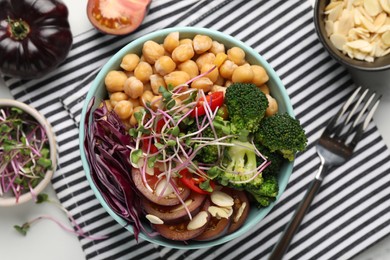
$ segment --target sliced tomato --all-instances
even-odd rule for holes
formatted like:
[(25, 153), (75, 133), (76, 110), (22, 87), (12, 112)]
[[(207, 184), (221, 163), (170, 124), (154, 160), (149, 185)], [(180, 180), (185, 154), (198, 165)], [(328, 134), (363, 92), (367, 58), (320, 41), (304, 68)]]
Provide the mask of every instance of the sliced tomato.
[[(181, 176), (180, 180), (184, 185), (193, 191), (202, 194), (210, 194), (211, 192), (201, 189), (199, 185), (207, 180), (203, 178), (198, 176), (192, 176), (194, 175), (187, 170), (189, 169), (184, 169), (179, 172), (182, 177)], [(215, 184), (211, 179), (209, 182), (212, 189), (214, 190), (215, 186)]]
[(137, 29), (141, 24), (149, 8), (151, 0), (88, 0), (87, 9), (88, 17), (93, 26), (103, 33), (115, 35), (123, 35), (128, 34)]
[[(211, 94), (206, 96), (206, 101), (209, 105), (212, 111), (214, 111), (218, 108), (222, 106), (224, 101), (224, 95), (222, 91), (217, 91), (219, 92), (214, 92)], [(192, 117), (205, 115), (206, 113), (204, 106), (204, 98), (200, 98), (196, 106), (190, 115), (192, 116)]]

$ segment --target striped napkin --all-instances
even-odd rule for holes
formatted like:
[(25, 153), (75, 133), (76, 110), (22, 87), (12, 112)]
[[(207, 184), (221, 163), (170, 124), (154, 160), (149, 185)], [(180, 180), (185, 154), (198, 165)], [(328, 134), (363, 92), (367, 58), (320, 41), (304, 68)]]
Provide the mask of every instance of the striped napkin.
[[(92, 30), (76, 37), (68, 59), (54, 72), (40, 80), (27, 81), (5, 78), (6, 83), (16, 99), (29, 103), (41, 111), (51, 123), (56, 133), (60, 152), (59, 166), (52, 181), (55, 190), (61, 203), (68, 209), (83, 229), (93, 235), (109, 235), (107, 240), (93, 241), (79, 237), (86, 259), (266, 259), (301, 200), (320, 163), (315, 151), (314, 144), (319, 137), (327, 121), (352, 92), (355, 86), (346, 70), (332, 60), (324, 50), (317, 39), (313, 25), (312, 8), (307, 0), (283, 0), (263, 1), (227, 0), (203, 1), (192, 0), (180, 1), (171, 1), (154, 0), (144, 23), (134, 34), (124, 37), (106, 36)], [(78, 127), (83, 101), (89, 85), (99, 69), (120, 47), (142, 35), (159, 29), (174, 26), (188, 26), (212, 28), (233, 36), (251, 46), (267, 59), (281, 78), (291, 99), (296, 116), (305, 128), (309, 142), (307, 151), (298, 155), (288, 187), (269, 215), (245, 235), (228, 243), (208, 249), (194, 250), (179, 250), (158, 246), (142, 240), (137, 244), (132, 235), (113, 220), (100, 205), (89, 186), (82, 168), (78, 144)], [(286, 255), (286, 259), (346, 259), (351, 258), (390, 233), (390, 159), (389, 152), (375, 125), (371, 123), (363, 138), (357, 147), (354, 157), (346, 164), (336, 169), (327, 176)]]

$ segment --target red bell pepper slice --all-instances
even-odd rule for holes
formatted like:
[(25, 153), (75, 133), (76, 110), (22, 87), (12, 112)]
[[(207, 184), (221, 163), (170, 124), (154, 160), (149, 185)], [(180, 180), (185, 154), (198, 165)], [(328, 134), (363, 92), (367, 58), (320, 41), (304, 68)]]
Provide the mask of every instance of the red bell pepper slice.
[[(209, 105), (212, 111), (214, 111), (223, 105), (224, 99), (224, 95), (222, 91), (218, 91), (206, 96), (206, 101)], [(204, 106), (204, 99), (205, 98), (201, 97), (198, 102), (196, 106), (191, 113), (190, 116), (194, 117), (199, 116), (205, 115), (206, 113)]]
[[(181, 176), (180, 180), (184, 185), (193, 191), (202, 194), (210, 194), (211, 192), (204, 190), (199, 187), (199, 184), (205, 181), (207, 181), (203, 178), (198, 176), (194, 177), (193, 174), (188, 171), (188, 169), (184, 169), (179, 172), (182, 177)], [(210, 181), (210, 185), (213, 190), (214, 190), (215, 184), (211, 179)]]

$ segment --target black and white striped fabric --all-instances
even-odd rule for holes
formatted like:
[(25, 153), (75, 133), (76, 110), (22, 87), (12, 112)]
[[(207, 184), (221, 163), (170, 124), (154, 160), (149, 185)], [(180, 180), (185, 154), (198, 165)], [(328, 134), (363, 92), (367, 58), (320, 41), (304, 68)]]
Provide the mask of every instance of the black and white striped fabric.
[[(56, 132), (60, 155), (59, 166), (52, 183), (62, 204), (68, 209), (83, 229), (94, 235), (108, 235), (109, 239), (98, 241), (79, 238), (87, 259), (266, 259), (303, 196), (319, 165), (319, 161), (313, 145), (319, 137), (326, 122), (353, 91), (354, 86), (347, 72), (330, 58), (319, 43), (315, 34), (312, 18), (312, 8), (307, 0), (261, 0), (257, 1), (233, 0), (198, 1), (154, 0), (144, 23), (134, 34), (124, 37), (105, 36), (93, 30), (75, 37), (73, 47), (66, 61), (54, 72), (40, 80), (26, 81), (4, 78), (16, 99), (32, 104), (48, 118)], [(236, 240), (209, 249), (195, 250), (179, 250), (157, 246), (141, 240), (137, 245), (132, 235), (114, 221), (104, 210), (96, 199), (88, 184), (81, 164), (78, 143), (78, 124), (85, 93), (98, 70), (114, 52), (133, 39), (152, 31), (172, 26), (190, 26), (212, 28), (233, 36), (245, 42), (265, 57), (281, 78), (292, 101), (296, 116), (304, 126), (309, 142), (308, 150), (298, 155), (289, 184), (284, 194), (269, 215), (249, 232)], [(390, 160), (389, 152), (375, 125), (371, 123), (362, 141), (358, 144), (355, 155), (349, 162), (330, 173), (324, 181), (322, 186), (292, 243), (285, 259), (349, 259), (390, 233)]]

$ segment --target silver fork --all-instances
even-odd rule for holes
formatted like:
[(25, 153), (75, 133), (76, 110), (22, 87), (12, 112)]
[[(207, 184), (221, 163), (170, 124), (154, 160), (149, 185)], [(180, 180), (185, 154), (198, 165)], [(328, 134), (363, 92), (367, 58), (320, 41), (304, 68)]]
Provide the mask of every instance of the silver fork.
[(308, 189), (302, 201), (298, 207), (293, 217), (278, 242), (274, 247), (269, 259), (272, 260), (277, 260), (281, 259), (287, 250), (294, 235), (298, 229), (301, 222), (310, 206), (312, 201), (319, 189), (323, 179), (328, 171), (333, 167), (341, 165), (351, 158), (355, 147), (362, 136), (364, 131), (367, 127), (373, 116), (379, 104), (381, 96), (375, 93), (375, 92), (368, 96), (369, 90), (358, 87), (338, 112), (329, 122), (316, 145), (316, 150), (321, 162), (319, 169)]

